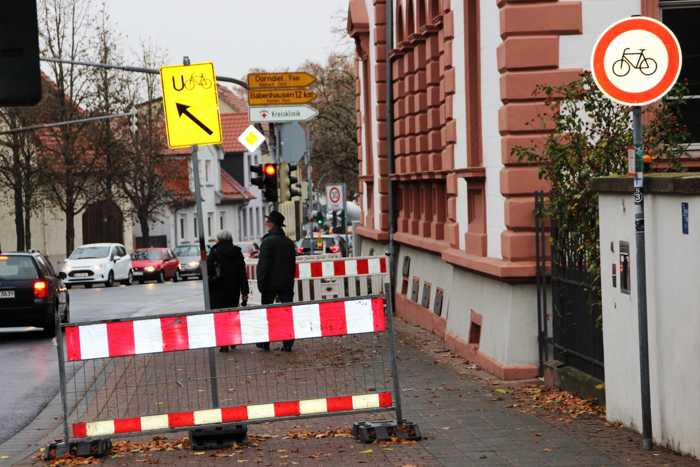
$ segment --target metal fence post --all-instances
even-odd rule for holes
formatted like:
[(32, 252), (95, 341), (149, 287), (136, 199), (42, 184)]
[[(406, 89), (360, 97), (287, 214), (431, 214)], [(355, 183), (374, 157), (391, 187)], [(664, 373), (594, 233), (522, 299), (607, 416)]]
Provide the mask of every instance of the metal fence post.
[(385, 298), (388, 323), (389, 344), (391, 363), (391, 368), (393, 383), (393, 395), (395, 403), (397, 422), (399, 425), (404, 422), (402, 410), (400, 387), (396, 354), (396, 344), (394, 320), (393, 298), (391, 293), (392, 289), (390, 285), (385, 284)]
[(68, 412), (66, 388), (66, 383), (65, 360), (63, 340), (63, 328), (61, 327), (60, 314), (56, 313), (55, 321), (56, 331), (56, 337), (59, 368), (59, 385), (63, 414), (64, 444), (70, 443), (69, 442), (70, 435), (68, 421)]

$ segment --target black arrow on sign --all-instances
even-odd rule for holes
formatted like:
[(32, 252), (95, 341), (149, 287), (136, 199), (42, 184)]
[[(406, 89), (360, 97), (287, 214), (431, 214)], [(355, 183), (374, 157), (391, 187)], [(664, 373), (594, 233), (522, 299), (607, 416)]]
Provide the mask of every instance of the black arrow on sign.
[(213, 131), (203, 123), (188, 110), (191, 106), (183, 104), (176, 103), (178, 113), (180, 117), (184, 114), (196, 124), (209, 135), (213, 135)]

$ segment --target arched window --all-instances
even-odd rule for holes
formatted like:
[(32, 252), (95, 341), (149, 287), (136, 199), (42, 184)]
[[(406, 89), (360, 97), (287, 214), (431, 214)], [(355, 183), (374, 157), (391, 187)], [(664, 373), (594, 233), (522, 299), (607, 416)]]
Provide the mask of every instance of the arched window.
[(439, 0), (429, 0), (429, 16), (431, 20), (438, 16), (440, 12), (439, 4)]
[(404, 41), (406, 37), (404, 33), (404, 29), (403, 10), (399, 4), (397, 11), (396, 39), (397, 43)]
[(425, 0), (418, 0), (418, 23), (417, 23), (419, 30), (424, 26), (426, 25), (426, 9), (427, 5)]
[(406, 33), (407, 37), (415, 33), (416, 32), (415, 27), (415, 17), (413, 5), (413, 0), (408, 0), (407, 6), (406, 19)]

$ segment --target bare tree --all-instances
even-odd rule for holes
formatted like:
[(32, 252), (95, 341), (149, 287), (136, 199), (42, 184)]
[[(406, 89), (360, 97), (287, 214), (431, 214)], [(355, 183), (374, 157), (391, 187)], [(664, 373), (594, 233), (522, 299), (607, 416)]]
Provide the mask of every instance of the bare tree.
[[(12, 193), (12, 203), (15, 221), (16, 243), (16, 249), (20, 251), (31, 249), (31, 223), (32, 211), (36, 208), (41, 192), (40, 187), (41, 165), (37, 158), (37, 149), (36, 134), (32, 132), (22, 132), (5, 135), (0, 138), (0, 190)], [(0, 108), (0, 126), (11, 128), (17, 128), (29, 126), (37, 123), (40, 119), (46, 101), (42, 101), (35, 107)]]
[[(119, 188), (129, 202), (132, 215), (136, 218), (140, 226), (143, 240), (147, 245), (150, 241), (150, 224), (159, 219), (167, 209), (178, 202), (177, 186), (189, 187), (187, 163), (183, 156), (165, 154), (166, 145), (160, 81), (158, 76), (146, 75), (135, 81), (139, 86), (132, 89), (132, 98), (134, 102), (141, 102), (137, 105), (138, 113), (138, 130), (130, 134), (130, 149), (128, 157), (121, 162), (124, 175), (119, 181)], [(143, 45), (141, 56), (141, 65), (150, 68), (157, 68), (164, 60), (165, 54), (153, 46)]]
[(317, 81), (312, 88), (319, 97), (313, 104), (319, 111), (319, 116), (310, 124), (313, 141), (312, 161), (316, 174), (332, 173), (337, 175), (337, 181), (345, 182), (349, 187), (357, 187), (357, 135), (355, 125), (355, 71), (353, 57), (343, 54), (331, 54), (326, 64), (308, 62), (301, 68), (317, 77)]
[[(65, 238), (67, 255), (73, 250), (75, 239), (75, 217), (83, 211), (95, 194), (96, 154), (90, 142), (89, 126), (74, 125), (48, 130), (41, 134), (42, 159), (45, 163), (46, 173), (45, 181), (49, 200), (64, 213), (66, 224)], [(91, 48), (94, 44), (91, 38), (92, 25), (96, 24), (91, 13), (93, 0), (39, 0), (39, 23), (42, 54), (49, 57), (73, 60), (83, 60), (90, 57)], [(71, 64), (51, 63), (48, 68), (49, 78), (53, 81), (52, 120), (62, 121), (85, 117), (92, 95), (89, 76), (85, 69)]]
[[(99, 199), (112, 200), (115, 195), (115, 189), (119, 178), (123, 176), (122, 163), (128, 155), (127, 139), (123, 137), (128, 124), (125, 120), (102, 120), (94, 125), (94, 146), (96, 159), (100, 161), (99, 168), (101, 172), (98, 182), (99, 186)], [(100, 115), (108, 115), (126, 112), (130, 108), (131, 101), (129, 92), (130, 80), (125, 72), (101, 68), (90, 68), (88, 72), (92, 83), (89, 110)], [(120, 52), (122, 37), (116, 30), (109, 15), (106, 5), (103, 1), (98, 14), (96, 32), (94, 39), (95, 61), (104, 64), (120, 64), (124, 61)]]

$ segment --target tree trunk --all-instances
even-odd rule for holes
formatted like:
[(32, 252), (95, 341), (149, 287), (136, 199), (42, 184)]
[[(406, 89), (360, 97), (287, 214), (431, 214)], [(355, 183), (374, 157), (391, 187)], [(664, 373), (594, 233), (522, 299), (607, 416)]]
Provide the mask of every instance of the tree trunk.
[(67, 209), (65, 213), (66, 225), (65, 239), (66, 241), (66, 256), (68, 256), (73, 252), (75, 245), (75, 216), (73, 208)]
[(141, 235), (144, 248), (150, 246), (150, 228), (148, 216), (144, 214), (140, 214), (136, 217), (138, 217), (141, 230)]
[(24, 215), (24, 220), (25, 226), (24, 230), (25, 240), (25, 246), (27, 250), (32, 249), (31, 234), (31, 220), (32, 216), (31, 207), (31, 202), (32, 202), (31, 198), (25, 198)]
[(22, 182), (15, 184), (14, 193), (15, 229), (16, 227), (16, 247), (17, 251), (24, 251), (26, 247), (25, 242), (25, 233), (24, 210), (22, 191)]

